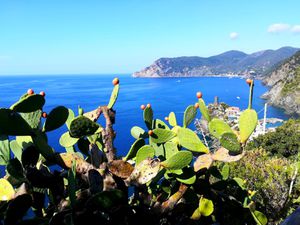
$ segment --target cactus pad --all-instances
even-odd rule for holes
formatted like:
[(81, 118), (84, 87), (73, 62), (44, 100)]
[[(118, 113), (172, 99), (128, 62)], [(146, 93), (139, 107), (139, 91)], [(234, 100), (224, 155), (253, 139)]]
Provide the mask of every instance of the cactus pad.
[(177, 126), (177, 122), (175, 113), (173, 112), (172, 111), (169, 115), (168, 120), (169, 118), (169, 124), (174, 127), (175, 126)]
[(174, 137), (177, 136), (175, 135), (177, 134), (172, 131), (164, 129), (158, 128), (157, 128), (153, 130), (153, 134), (150, 138), (153, 143), (164, 143), (170, 140)]
[(154, 178), (158, 173), (161, 167), (160, 165), (160, 161), (157, 159), (149, 159), (149, 158), (144, 160), (138, 165), (136, 165), (133, 171), (130, 176), (127, 180), (127, 183), (132, 183), (138, 185), (146, 184), (148, 182)]
[(69, 132), (65, 132), (60, 138), (59, 141), (60, 145), (66, 148), (70, 147), (76, 144), (79, 139), (80, 138), (75, 138), (71, 137)]
[(145, 131), (145, 130), (140, 127), (136, 126), (135, 126), (131, 128), (131, 135), (136, 139), (142, 138), (146, 138), (148, 135)]
[(118, 96), (119, 90), (120, 85), (118, 84), (116, 85), (115, 85), (110, 98), (109, 102), (107, 106), (108, 109), (111, 109), (114, 105), (116, 101)]
[(99, 126), (98, 124), (83, 116), (78, 116), (71, 122), (70, 127), (70, 136), (76, 138), (80, 138), (84, 136), (91, 135), (93, 134), (98, 130)]
[(217, 118), (213, 118), (209, 123), (209, 126), (208, 126), (210, 134), (219, 139), (220, 137), (221, 139), (222, 134), (226, 132), (233, 132), (228, 124), (222, 120)]
[(11, 109), (17, 112), (19, 112), (26, 113), (35, 111), (40, 109), (44, 106), (45, 102), (45, 98), (42, 96), (38, 94), (34, 94), (32, 95), (28, 95), (21, 97), (19, 101), (12, 105), (10, 108)]
[(32, 134), (32, 130), (31, 128), (25, 120), (17, 113), (9, 109), (0, 108), (0, 134), (11, 135), (15, 136), (20, 135), (30, 135)]
[(136, 161), (135, 159), (136, 165), (137, 165), (143, 161), (144, 160), (148, 158), (153, 158), (155, 154), (155, 151), (153, 147), (149, 145), (144, 145), (146, 146), (141, 147), (138, 151), (136, 155)]
[(69, 111), (66, 107), (62, 106), (59, 106), (55, 108), (51, 110), (51, 111), (48, 115), (44, 125), (43, 130), (47, 132), (50, 131), (54, 130), (58, 128), (64, 124), (67, 120), (69, 115)]
[(203, 144), (199, 138), (196, 133), (191, 130), (187, 128), (179, 128), (178, 131), (178, 137), (180, 145), (187, 149), (191, 151), (207, 153), (208, 152), (208, 148)]
[(8, 137), (5, 135), (0, 135), (0, 165), (7, 165), (8, 162), (10, 158), (10, 149)]
[(25, 113), (20, 113), (20, 114), (25, 121), (29, 124), (32, 129), (38, 129), (40, 126), (41, 117), (42, 113), (42, 110), (38, 109), (40, 110), (33, 111), (35, 112)]
[(143, 112), (144, 121), (148, 129), (150, 130), (152, 129), (153, 117), (153, 111), (151, 107), (146, 107)]
[(156, 129), (154, 128), (159, 128), (163, 129), (170, 130), (170, 129), (167, 125), (166, 123), (159, 119), (155, 119), (153, 122), (153, 128)]
[(256, 111), (252, 109), (246, 109), (246, 110), (242, 112), (239, 118), (240, 139), (241, 144), (242, 143), (245, 143), (248, 139), (252, 133), (255, 129), (256, 128), (258, 119)]
[(226, 133), (223, 133), (220, 139), (220, 142), (223, 147), (229, 150), (229, 153), (234, 155), (242, 153), (241, 152), (241, 147), (237, 137), (234, 133), (228, 132), (224, 132)]
[(13, 186), (5, 179), (1, 178), (0, 181), (0, 201), (8, 201), (14, 198), (15, 192)]
[(205, 104), (204, 100), (201, 98), (198, 100), (199, 104), (199, 108), (201, 113), (205, 120), (207, 120), (209, 122), (211, 120), (210, 115), (208, 109)]
[(168, 169), (175, 170), (181, 169), (189, 165), (192, 160), (193, 156), (191, 152), (187, 151), (180, 151), (178, 152), (165, 161), (164, 160), (161, 164), (164, 168)]
[(130, 164), (129, 163), (122, 160), (113, 160), (108, 164), (108, 168), (111, 173), (118, 177), (125, 179), (129, 177), (134, 169), (134, 167)]
[(141, 147), (145, 145), (145, 143), (144, 139), (139, 139), (135, 141), (132, 145), (129, 151), (125, 157), (124, 159), (127, 160), (134, 158), (136, 156), (137, 152)]
[(187, 107), (184, 113), (183, 124), (184, 127), (188, 127), (191, 122), (195, 119), (197, 112), (196, 108), (192, 105), (191, 105)]

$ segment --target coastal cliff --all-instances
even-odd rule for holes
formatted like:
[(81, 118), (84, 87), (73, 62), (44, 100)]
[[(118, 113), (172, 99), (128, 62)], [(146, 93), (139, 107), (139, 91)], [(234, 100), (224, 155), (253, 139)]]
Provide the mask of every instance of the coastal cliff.
[(237, 75), (247, 77), (258, 77), (262, 75), (276, 64), (296, 53), (299, 49), (291, 47), (285, 47), (275, 50), (266, 50), (250, 54), (239, 51), (229, 51), (218, 55), (205, 58), (196, 56), (190, 57), (162, 58), (157, 60), (151, 65), (140, 71), (133, 74), (133, 77), (184, 77), (207, 76), (230, 76)]
[(264, 77), (263, 82), (266, 85), (271, 87), (270, 90), (263, 95), (262, 98), (267, 99), (269, 103), (275, 106), (283, 108), (289, 114), (296, 114), (300, 115), (300, 50), (296, 54), (276, 66)]

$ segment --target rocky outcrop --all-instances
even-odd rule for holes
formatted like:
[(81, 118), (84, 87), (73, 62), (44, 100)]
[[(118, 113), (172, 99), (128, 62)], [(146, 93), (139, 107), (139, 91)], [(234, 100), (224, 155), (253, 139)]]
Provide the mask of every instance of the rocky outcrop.
[(277, 66), (264, 77), (263, 83), (271, 87), (269, 91), (261, 97), (267, 99), (270, 104), (283, 108), (289, 114), (296, 114), (300, 115), (300, 51), (294, 55)]
[(161, 58), (157, 60), (151, 65), (140, 71), (133, 74), (134, 77), (184, 77), (207, 76), (231, 76), (235, 75), (244, 76), (255, 76), (264, 74), (269, 69), (277, 63), (293, 55), (298, 49), (290, 47), (284, 47), (277, 50), (268, 50), (257, 52), (252, 54), (248, 54), (238, 51), (230, 51), (214, 56), (206, 58), (202, 57), (188, 57), (166, 58)]

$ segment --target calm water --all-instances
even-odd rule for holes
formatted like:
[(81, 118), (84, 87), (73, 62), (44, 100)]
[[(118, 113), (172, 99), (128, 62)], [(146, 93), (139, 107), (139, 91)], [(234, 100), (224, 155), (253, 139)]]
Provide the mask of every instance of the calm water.
[[(144, 127), (142, 112), (140, 109), (141, 104), (151, 103), (156, 118), (162, 119), (172, 111), (176, 112), (179, 122), (181, 123), (184, 110), (190, 104), (194, 104), (197, 100), (195, 93), (201, 91), (206, 102), (213, 102), (215, 96), (219, 96), (220, 101), (225, 102), (230, 105), (239, 107), (243, 109), (247, 107), (248, 101), (248, 86), (244, 80), (236, 78), (222, 78), (218, 77), (214, 78), (209, 77), (193, 78), (165, 78), (161, 79), (137, 78), (131, 78), (130, 75), (119, 75), (121, 87), (118, 100), (115, 106), (116, 113), (116, 123), (114, 127), (117, 133), (115, 144), (119, 155), (125, 155), (129, 149), (134, 140), (130, 133), (131, 127), (137, 125)], [(95, 108), (100, 105), (107, 105), (113, 87), (111, 82), (115, 75), (85, 75), (67, 76), (14, 76), (0, 77), (0, 107), (8, 107), (18, 100), (19, 96), (26, 92), (28, 88), (33, 88), (37, 94), (42, 90), (46, 92), (46, 104), (43, 110), (49, 113), (52, 108), (56, 106), (63, 105), (72, 109), (77, 113), (77, 106), (79, 105), (84, 108), (86, 112)], [(258, 81), (256, 81), (254, 96), (253, 107), (259, 112), (264, 107), (264, 101), (258, 97), (268, 89)], [(64, 148), (60, 146), (58, 142), (60, 135), (67, 129), (64, 127), (58, 130), (48, 133), (50, 144), (58, 151), (64, 151)], [(284, 119), (288, 118), (282, 110), (272, 107), (268, 107), (268, 117), (276, 117)], [(263, 118), (263, 112), (260, 112), (258, 117)]]

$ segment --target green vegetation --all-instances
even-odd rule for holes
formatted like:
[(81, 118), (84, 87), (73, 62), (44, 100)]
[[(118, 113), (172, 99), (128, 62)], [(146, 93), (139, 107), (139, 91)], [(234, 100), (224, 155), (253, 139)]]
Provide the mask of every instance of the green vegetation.
[[(298, 164), (293, 160), (275, 156), (271, 156), (263, 149), (256, 149), (251, 151), (247, 151), (244, 157), (240, 161), (229, 164), (230, 170), (230, 177), (240, 177), (245, 179), (245, 187), (250, 190), (249, 195), (254, 195), (254, 199), (257, 204), (257, 208), (266, 214), (269, 220), (269, 224), (277, 224), (294, 210), (298, 207), (299, 202), (298, 198), (300, 193), (299, 178), (293, 177), (298, 168)], [(295, 178), (294, 185), (291, 186), (291, 181)], [(296, 173), (297, 177), (300, 176)]]
[[(268, 220), (264, 213), (270, 216), (270, 208), (278, 201), (270, 199), (278, 187), (282, 187), (285, 195), (287, 186), (285, 181), (291, 178), (292, 165), (285, 159), (273, 159), (264, 164), (266, 153), (261, 151), (244, 152), (247, 142), (257, 123), (257, 113), (251, 108), (253, 81), (250, 85), (250, 97), (248, 109), (242, 112), (239, 121), (239, 132), (232, 130), (226, 122), (213, 116), (209, 111), (202, 97), (198, 97), (198, 104), (188, 106), (183, 116), (183, 125), (178, 124), (175, 113), (171, 112), (168, 117), (169, 125), (157, 119), (150, 104), (142, 107), (146, 130), (135, 125), (130, 131), (135, 140), (125, 157), (117, 159), (114, 144), (115, 133), (113, 129), (116, 113), (113, 108), (118, 96), (120, 84), (118, 79), (113, 80), (114, 87), (109, 102), (87, 113), (79, 106), (77, 117), (73, 111), (62, 106), (57, 107), (48, 114), (42, 112), (45, 101), (45, 95), (37, 95), (31, 90), (9, 109), (0, 109), (0, 164), (6, 167), (6, 175), (0, 179), (0, 224), (8, 225), (23, 224), (61, 224), (65, 225), (88, 224), (133, 224), (194, 224), (209, 225), (213, 223), (243, 225), (266, 225)], [(217, 149), (207, 147), (196, 134), (187, 127), (196, 117), (198, 106), (212, 134), (221, 144)], [(60, 154), (48, 144), (47, 133), (64, 125), (68, 129), (61, 137), (59, 142), (67, 150)], [(30, 208), (33, 213), (32, 218), (23, 218)], [(97, 121), (100, 116), (104, 117), (105, 124), (101, 125)], [(257, 189), (264, 189), (257, 195), (253, 191)], [(50, 169), (53, 164), (60, 170)], [(237, 166), (240, 159), (244, 166)], [(298, 190), (295, 185), (292, 195)], [(284, 196), (276, 193), (279, 199)], [(270, 186), (263, 182), (270, 182)]]
[(259, 136), (252, 141), (248, 143), (247, 149), (252, 149), (257, 147), (261, 147), (271, 154), (280, 156), (287, 157), (297, 156), (300, 151), (300, 120), (290, 119), (281, 126), (277, 128), (275, 132), (270, 132), (264, 135)]
[(281, 89), (281, 93), (285, 96), (292, 92), (299, 91), (300, 91), (300, 68), (299, 66), (296, 70), (295, 68), (295, 77), (294, 75), (293, 79), (287, 79), (286, 83), (284, 85), (282, 91)]

